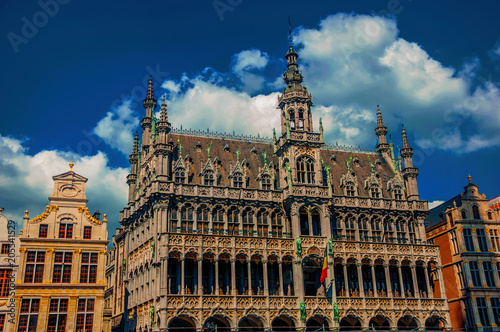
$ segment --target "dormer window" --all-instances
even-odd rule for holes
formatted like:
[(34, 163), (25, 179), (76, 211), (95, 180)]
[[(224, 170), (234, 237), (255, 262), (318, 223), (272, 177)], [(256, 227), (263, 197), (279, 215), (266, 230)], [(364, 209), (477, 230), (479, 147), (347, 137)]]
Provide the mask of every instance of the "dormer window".
[(233, 186), (236, 188), (243, 188), (243, 183), (244, 179), (243, 174), (238, 172), (233, 175)]
[(311, 158), (304, 156), (305, 157), (300, 157), (297, 161), (297, 174), (298, 182), (300, 183), (313, 184), (315, 181), (314, 166), (314, 162)]
[(400, 187), (396, 187), (394, 190), (394, 198), (397, 200), (401, 200), (403, 199), (403, 195), (402, 190)]
[(186, 178), (185, 175), (185, 170), (182, 168), (180, 168), (175, 171), (174, 179), (176, 183), (185, 183)]
[(204, 174), (204, 185), (211, 186), (215, 185), (214, 184), (215, 178), (214, 172), (210, 170), (207, 170)]
[(295, 129), (295, 114), (294, 110), (290, 110), (289, 113), (290, 118), (289, 116), (290, 127), (291, 129)]
[(271, 176), (266, 174), (267, 175), (263, 175), (261, 179), (262, 189), (265, 190), (271, 190)]
[(356, 192), (355, 187), (353, 183), (349, 182), (350, 183), (347, 183), (345, 188), (347, 197), (348, 196), (350, 196), (352, 197), (356, 195)]
[(380, 192), (378, 187), (376, 186), (372, 186), (370, 189), (370, 194), (371, 198), (380, 198)]

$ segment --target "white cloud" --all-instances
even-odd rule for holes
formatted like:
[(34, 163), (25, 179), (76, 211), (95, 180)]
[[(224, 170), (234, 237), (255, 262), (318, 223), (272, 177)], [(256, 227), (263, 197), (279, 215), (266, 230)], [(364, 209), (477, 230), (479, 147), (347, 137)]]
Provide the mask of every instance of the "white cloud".
[(74, 171), (88, 179), (86, 186), (86, 195), (89, 200), (89, 210), (94, 211), (99, 209), (101, 214), (107, 213), (109, 222), (108, 231), (112, 235), (115, 228), (119, 226), (119, 212), (126, 204), (128, 188), (126, 183), (127, 169), (110, 167), (107, 156), (100, 151), (93, 156), (82, 157), (72, 153), (50, 150), (44, 150), (31, 156), (23, 145), (23, 141), (10, 137), (0, 136), (0, 154), (2, 158), (0, 162), (0, 201), (5, 209), (3, 213), (7, 218), (17, 221), (21, 227), (25, 209), (30, 211), (30, 218), (40, 214), (48, 203), (47, 198), (52, 194), (53, 184), (52, 176), (63, 173), (69, 170), (69, 161), (73, 160), (75, 164)]
[(131, 100), (129, 99), (123, 101), (121, 105), (113, 107), (111, 111), (107, 112), (105, 117), (99, 121), (94, 129), (94, 133), (102, 139), (107, 144), (111, 147), (116, 149), (126, 155), (130, 154), (133, 141), (133, 130), (139, 125), (139, 120), (131, 108)]
[(233, 55), (232, 60), (233, 64), (231, 69), (241, 80), (243, 84), (243, 90), (249, 93), (253, 93), (261, 90), (266, 82), (266, 80), (261, 74), (252, 72), (253, 71), (259, 71), (265, 68), (269, 61), (269, 56), (265, 53), (255, 49), (245, 50)]
[(436, 201), (429, 202), (428, 205), (429, 205), (429, 209), (430, 209), (434, 208), (444, 203), (446, 201), (438, 200), (434, 200)]

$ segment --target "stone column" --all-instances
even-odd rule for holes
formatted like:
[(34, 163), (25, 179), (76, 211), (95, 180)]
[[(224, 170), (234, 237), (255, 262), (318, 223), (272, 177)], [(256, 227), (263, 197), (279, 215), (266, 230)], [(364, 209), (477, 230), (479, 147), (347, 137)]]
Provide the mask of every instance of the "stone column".
[(464, 270), (466, 282), (466, 286), (465, 284), (464, 287), (469, 287), (467, 288), (473, 287), (472, 277), (471, 274), (470, 270), (469, 261), (464, 261)]
[(198, 295), (203, 295), (203, 291), (202, 276), (202, 265), (203, 259), (201, 255), (198, 259), (198, 281), (197, 279), (198, 285)]
[[(43, 272), (42, 283), (51, 283), (52, 281), (51, 275), (52, 269), (51, 267), (53, 266), (54, 258), (55, 253), (53, 248), (49, 248), (51, 249), (47, 249), (45, 253), (44, 268)], [(36, 275), (36, 269), (34, 272), (34, 279)]]
[(264, 274), (263, 278), (264, 282), (264, 296), (269, 296), (269, 292), (268, 277), (268, 271), (267, 260), (263, 260), (262, 262), (263, 266), (263, 274)]
[(390, 277), (389, 264), (384, 264), (385, 273), (386, 277), (386, 281), (387, 291), (389, 297), (393, 297), (392, 285), (391, 282)]
[(362, 267), (361, 263), (356, 263), (358, 274), (358, 279), (359, 287), (360, 297), (365, 297), (364, 287), (363, 280), (362, 271)]
[(247, 269), (248, 277), (248, 295), (252, 295), (252, 285), (251, 268), (251, 261), (250, 257), (247, 261), (248, 271)]
[(370, 265), (372, 277), (373, 289), (374, 297), (378, 297), (378, 290), (376, 284), (375, 267), (373, 261)]
[[(490, 325), (495, 324), (496, 324), (496, 321), (493, 312), (492, 308), (491, 301), (490, 297), (486, 297), (485, 302), (486, 302), (487, 312), (490, 323)], [(495, 330), (494, 328), (493, 331)]]
[(308, 220), (309, 232), (309, 236), (313, 236), (313, 232), (312, 217), (311, 211), (308, 211)]
[(484, 287), (488, 287), (486, 281), (485, 273), (484, 272), (483, 261), (478, 261), (478, 266), (480, 273), (480, 277), (481, 285)]
[(401, 297), (406, 298), (406, 294), (405, 293), (403, 281), (402, 274), (402, 267), (400, 263), (399, 263), (397, 267), (398, 269), (399, 282), (400, 286), (401, 293)]
[(182, 257), (181, 260), (181, 290), (180, 295), (185, 295), (185, 257)]
[(440, 293), (441, 299), (446, 299), (445, 288), (443, 277), (442, 268), (442, 266), (441, 266), (437, 267), (437, 269), (438, 275), (440, 287)]
[(347, 265), (346, 263), (342, 263), (343, 267), (345, 288), (345, 296), (349, 297), (350, 295), (348, 279), (347, 270)]
[(217, 295), (219, 295), (219, 259), (215, 259), (214, 261), (215, 267), (215, 290), (214, 294)]
[(235, 261), (236, 263), (236, 259), (232, 258), (234, 259), (231, 259), (231, 295), (235, 296), (236, 294), (236, 271), (235, 267), (236, 267)]
[[(279, 272), (279, 292), (280, 296), (284, 296), (284, 287), (283, 270), (283, 262), (281, 261), (278, 262)], [(290, 294), (287, 295), (290, 296)]]
[(424, 265), (424, 270), (425, 280), (427, 288), (427, 292), (428, 298), (434, 299), (433, 292), (433, 285), (431, 285), (429, 280), (428, 269), (427, 265)]
[(193, 232), (198, 233), (199, 233), (197, 222), (197, 209), (193, 207)]
[(213, 234), (213, 211), (211, 210), (209, 210), (208, 217), (209, 225), (208, 234)]
[(331, 260), (328, 264), (328, 274), (330, 277), (329, 279), (331, 284), (332, 298), (332, 303), (336, 302), (336, 295), (335, 278), (334, 263), (333, 256)]
[(414, 291), (414, 297), (416, 298), (420, 298), (420, 294), (418, 286), (418, 282), (416, 272), (416, 268), (414, 264), (410, 265), (412, 276), (413, 285)]

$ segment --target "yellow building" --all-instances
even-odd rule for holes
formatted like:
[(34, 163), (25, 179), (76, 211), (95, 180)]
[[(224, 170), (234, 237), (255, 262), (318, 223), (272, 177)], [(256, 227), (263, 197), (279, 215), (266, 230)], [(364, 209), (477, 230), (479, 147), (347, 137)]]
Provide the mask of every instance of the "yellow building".
[(104, 304), (106, 251), (107, 242), (107, 223), (105, 213), (103, 220), (99, 220), (99, 213), (90, 214), (86, 205), (85, 186), (87, 179), (73, 171), (71, 162), (69, 171), (53, 177), (54, 183), (53, 193), (49, 198), (49, 204), (43, 213), (31, 219), (27, 210), (20, 238), (20, 255), (15, 294), (16, 304), (16, 331), (86, 331), (102, 331), (103, 320), (102, 316)]

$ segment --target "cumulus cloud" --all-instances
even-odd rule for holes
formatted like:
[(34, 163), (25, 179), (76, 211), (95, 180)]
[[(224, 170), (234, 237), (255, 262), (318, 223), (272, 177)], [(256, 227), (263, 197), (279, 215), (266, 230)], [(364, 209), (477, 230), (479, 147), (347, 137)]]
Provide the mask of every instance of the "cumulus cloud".
[(116, 149), (126, 155), (130, 154), (133, 141), (133, 132), (137, 127), (139, 123), (139, 119), (135, 113), (131, 108), (131, 98), (123, 101), (121, 105), (113, 107), (111, 111), (107, 112), (105, 117), (99, 121), (93, 131), (98, 136), (107, 144), (111, 147)]
[[(497, 108), (500, 103), (498, 87), (487, 80), (480, 81), (477, 76), (481, 64), (478, 58), (467, 59), (458, 70), (433, 58), (418, 43), (400, 38), (395, 20), (377, 16), (338, 13), (323, 19), (316, 28), (299, 27), (294, 31), (293, 40), (299, 55), (299, 65), (304, 75), (304, 83), (312, 94), (316, 106), (313, 110), (314, 128), (318, 128), (319, 117), (323, 117), (326, 142), (372, 147), (376, 139), (374, 132), (376, 105), (380, 103), (385, 123), (391, 131), (400, 131), (401, 123), (405, 124), (414, 148), (452, 151), (456, 153), (465, 153), (500, 145), (500, 116)], [(271, 57), (263, 50), (249, 49), (233, 55), (229, 71), (224, 73), (206, 68), (196, 75), (168, 79), (163, 84), (169, 104), (169, 118), (174, 126), (242, 133), (271, 135), (272, 127), (279, 129), (279, 113), (276, 109), (279, 92), (284, 86), (282, 79), (269, 68), (278, 65), (284, 70), (285, 66), (281, 59)], [(102, 130), (95, 130), (114, 147), (127, 154), (131, 144), (134, 124), (139, 122), (127, 108), (122, 112), (113, 109), (101, 122)], [(122, 130), (122, 136), (110, 134), (113, 129)]]
[(446, 201), (440, 200), (436, 200), (428, 203), (429, 207), (429, 209), (432, 209), (444, 203)]
[(89, 210), (94, 211), (99, 209), (101, 213), (107, 213), (109, 222), (108, 231), (113, 234), (113, 229), (119, 226), (119, 212), (126, 204), (128, 188), (125, 180), (129, 170), (122, 168), (114, 168), (109, 165), (107, 156), (100, 151), (93, 156), (82, 157), (70, 152), (65, 152), (53, 150), (43, 150), (32, 156), (24, 146), (25, 141), (0, 135), (0, 170), (0, 181), (1, 185), (0, 198), (1, 205), (6, 209), (3, 213), (8, 218), (16, 221), (21, 227), (25, 209), (30, 211), (30, 218), (40, 214), (48, 203), (47, 198), (52, 194), (53, 184), (52, 176), (66, 172), (69, 168), (68, 164), (72, 159), (75, 163), (74, 171), (87, 178), (86, 195), (89, 200)]

